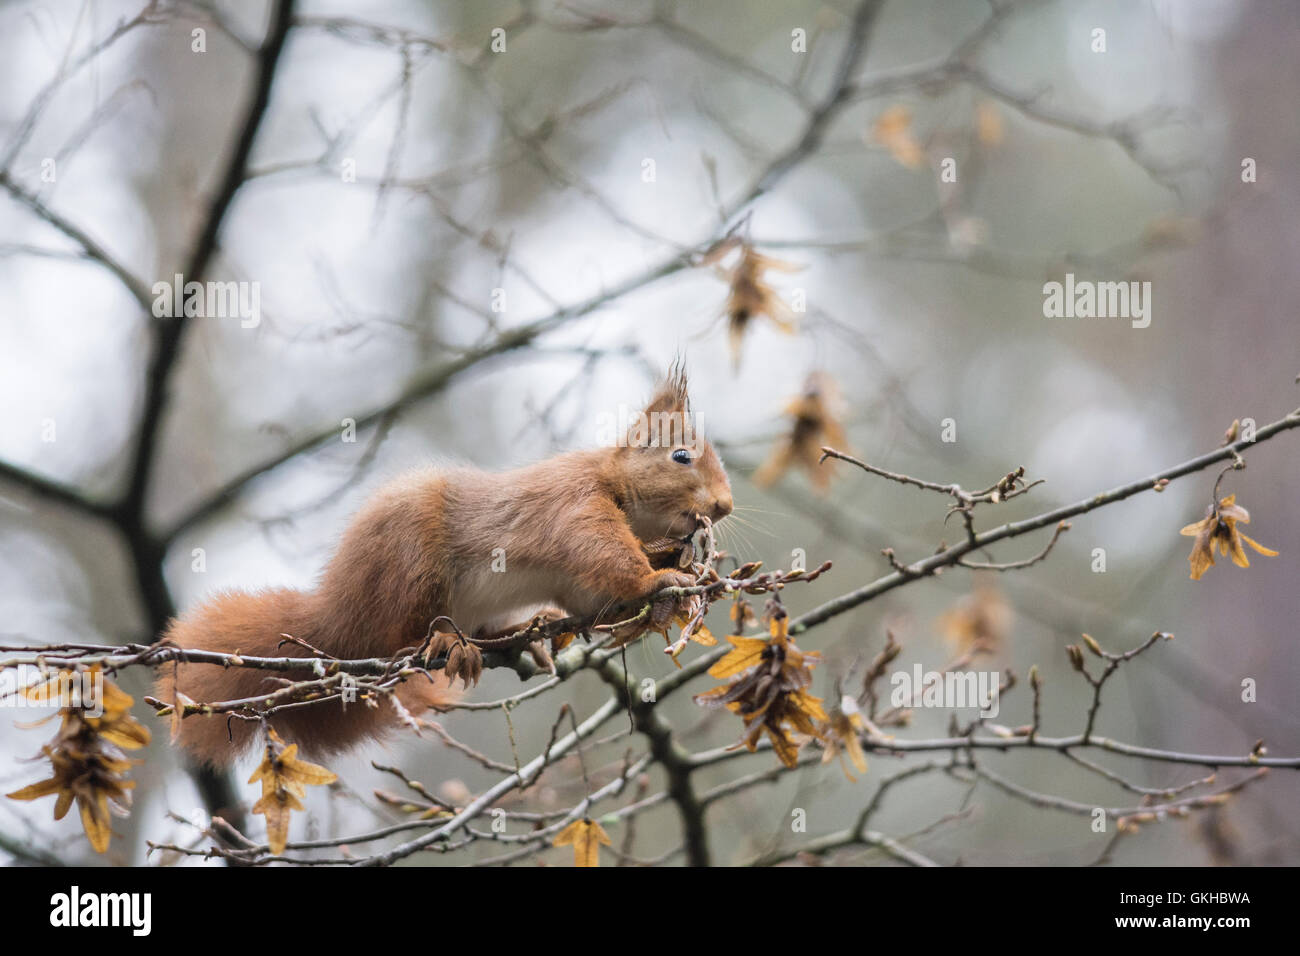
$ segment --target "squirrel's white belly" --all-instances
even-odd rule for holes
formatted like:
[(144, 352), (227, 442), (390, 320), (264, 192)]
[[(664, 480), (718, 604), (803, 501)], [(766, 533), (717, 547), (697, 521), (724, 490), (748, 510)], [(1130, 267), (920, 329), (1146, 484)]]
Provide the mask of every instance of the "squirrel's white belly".
[(464, 634), (472, 634), (481, 628), (490, 633), (510, 625), (524, 622), (543, 607), (558, 605), (556, 571), (510, 566), (508, 557), (496, 562), (486, 562), (482, 569), (465, 575), (452, 598), (448, 614)]

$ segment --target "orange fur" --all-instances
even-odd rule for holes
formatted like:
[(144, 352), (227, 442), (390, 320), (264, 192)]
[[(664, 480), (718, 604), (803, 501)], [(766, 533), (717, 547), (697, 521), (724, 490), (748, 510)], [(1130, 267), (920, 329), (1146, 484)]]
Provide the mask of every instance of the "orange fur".
[[(491, 633), (547, 605), (572, 614), (596, 615), (611, 605), (691, 580), (676, 570), (653, 570), (639, 542), (690, 533), (698, 514), (721, 520), (732, 508), (729, 481), (712, 445), (698, 438), (689, 465), (671, 459), (680, 446), (616, 447), (569, 453), (509, 472), (491, 473), (468, 469), (412, 472), (382, 487), (353, 518), (315, 591), (222, 592), (171, 623), (165, 637), (179, 647), (260, 656), (310, 656), (306, 649), (290, 643), (277, 647), (285, 632), (336, 658), (386, 657), (421, 642), (433, 618), (447, 614), (464, 633)], [(377, 709), (330, 700), (281, 710), (270, 719), (278, 733), (310, 755), (340, 751), (395, 727), (397, 718), (388, 702)], [(155, 695), (169, 702), (177, 690), (202, 703), (263, 695), (278, 685), (271, 678), (308, 679), (310, 672), (279, 672), (201, 664), (163, 665)], [(255, 721), (194, 716), (181, 722), (180, 744), (200, 760), (225, 765), (254, 740)], [(440, 674), (434, 683), (409, 680), (398, 692), (399, 701), (414, 714), (455, 699)], [(645, 412), (688, 414), (686, 379), (678, 371), (659, 389)]]

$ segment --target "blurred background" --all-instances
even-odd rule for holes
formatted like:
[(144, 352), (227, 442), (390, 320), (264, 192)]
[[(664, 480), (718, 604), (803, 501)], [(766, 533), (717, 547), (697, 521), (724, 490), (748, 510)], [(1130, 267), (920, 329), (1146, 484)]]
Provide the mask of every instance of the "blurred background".
[[(852, 454), (886, 469), (981, 489), (1018, 466), (1046, 483), (978, 518), (981, 529), (1089, 496), (1216, 448), (1233, 419), (1273, 422), (1300, 405), (1296, 221), (1300, 220), (1300, 8), (1286, 0), (887, 1), (864, 29), (856, 5), (845, 2), (303, 2), (295, 4), (9, 0), (0, 7), (0, 624), (6, 644), (150, 642), (168, 615), (223, 587), (311, 586), (349, 516), (378, 483), (409, 466), (452, 462), (504, 468), (595, 443), (602, 415), (643, 400), (676, 354), (686, 357), (695, 407), (727, 462), (739, 508), (724, 541), (734, 557), (788, 568), (794, 548), (835, 570), (784, 595), (796, 614), (889, 572), (882, 547), (915, 561), (962, 534), (942, 498), (837, 465), (825, 490), (797, 465), (764, 488), (750, 480), (792, 425), (784, 410), (818, 372)], [(1162, 750), (1244, 754), (1262, 737), (1274, 756), (1300, 753), (1296, 479), (1300, 449), (1293, 431), (1261, 445), (1223, 484), (1252, 513), (1251, 535), (1282, 554), (1189, 580), (1184, 525), (1203, 517), (1218, 468), (1079, 518), (1045, 562), (986, 581), (958, 568), (871, 601), (800, 639), (826, 656), (813, 691), (832, 698), (834, 681), (881, 650), (887, 626), (904, 647), (897, 666), (937, 669), (966, 649), (954, 622), (983, 585), (999, 608), (977, 667), (1042, 672), (1046, 733), (1079, 733), (1090, 695), (1063, 652), (1083, 631), (1122, 651), (1160, 630), (1174, 633), (1107, 684), (1100, 732)], [(1109, 844), (1084, 818), (1024, 803), (986, 785), (929, 775), (883, 803), (876, 827), (902, 836), (966, 810), (908, 843), (942, 863), (1047, 864), (1091, 863)], [(1109, 860), (1122, 865), (1300, 863), (1296, 774), (1279, 771), (1214, 811), (1147, 827), (1113, 845)], [(145, 706), (136, 706), (155, 736), (137, 771), (136, 805), (106, 858), (91, 853), (74, 819), (53, 823), (48, 804), (0, 801), (0, 834), (70, 862), (175, 862), (144, 841), (195, 843), (202, 798)], [(880, 755), (854, 784), (833, 765), (811, 767), (713, 806), (708, 819), (715, 861), (734, 863), (795, 844), (789, 809), (806, 808), (811, 836), (848, 825), (900, 759)], [(481, 790), (500, 777), (429, 739), (404, 738), (329, 764), (347, 784), (315, 795), (295, 835), (370, 830), (393, 817), (370, 793), (394, 785), (372, 758), (451, 793)], [(1117, 318), (1045, 318), (1043, 284), (1065, 278), (1152, 283), (1150, 327)], [(257, 286), (258, 319), (153, 317), (154, 285), (178, 274)], [(983, 758), (1023, 786), (1091, 805), (1132, 806), (1139, 797), (1047, 753)], [(739, 251), (709, 256), (727, 235), (780, 262), (761, 274), (798, 324), (790, 335), (764, 314), (748, 319), (733, 356), (728, 309)], [(519, 752), (543, 748), (562, 699), (588, 714), (609, 692), (583, 674), (513, 715)], [(0, 718), (0, 783), (6, 792), (40, 777), (33, 757), (49, 733), (17, 726)], [(732, 743), (740, 725), (677, 695), (665, 714), (692, 750)], [(511, 747), (499, 712), (455, 712), (442, 722), (454, 736), (509, 763)], [(634, 849), (650, 859), (681, 840), (670, 803), (644, 816)], [(1172, 786), (1206, 773), (1200, 767), (1103, 761), (1147, 786)], [(651, 639), (629, 649), (629, 667), (646, 677), (673, 669)], [(701, 772), (704, 787), (774, 763), (769, 752)], [(492, 700), (523, 689), (512, 672), (488, 673), (473, 699)], [(982, 560), (1026, 559), (1046, 542), (1044, 533), (998, 546)], [(942, 736), (950, 713), (918, 710), (904, 735)], [(1025, 685), (1003, 698), (1000, 724), (1029, 722)], [(291, 17), (271, 72), (263, 43), (280, 17)], [(147, 675), (132, 671), (121, 684), (140, 699)], [(534, 797), (568, 806), (560, 783)], [(632, 737), (601, 751), (616, 764)]]

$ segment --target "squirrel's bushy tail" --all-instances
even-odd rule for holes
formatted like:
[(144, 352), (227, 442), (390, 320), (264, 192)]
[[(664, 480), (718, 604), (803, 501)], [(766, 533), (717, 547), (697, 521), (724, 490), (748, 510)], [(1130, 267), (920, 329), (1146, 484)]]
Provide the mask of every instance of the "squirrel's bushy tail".
[[(254, 593), (233, 591), (218, 595), (169, 624), (164, 639), (178, 647), (260, 657), (312, 657), (310, 650), (283, 638), (287, 633), (329, 654), (329, 628), (320, 626), (320, 609), (313, 594), (291, 589), (274, 589)], [(314, 703), (298, 704), (270, 716), (270, 724), (286, 742), (297, 743), (303, 755), (318, 756), (345, 750), (365, 739), (376, 737), (398, 725), (398, 714), (387, 699), (375, 707), (360, 699), (345, 705), (335, 698)], [(173, 703), (177, 690), (198, 703), (212, 703), (261, 696), (283, 685), (277, 678), (305, 681), (314, 677), (310, 670), (280, 671), (196, 663), (163, 663), (155, 687), (155, 697)], [(237, 716), (217, 714), (188, 716), (181, 722), (178, 743), (199, 761), (219, 767), (228, 765), (256, 740), (262, 723)], [(439, 674), (432, 683), (422, 678), (409, 680), (395, 689), (399, 701), (412, 714), (454, 702), (457, 696)]]

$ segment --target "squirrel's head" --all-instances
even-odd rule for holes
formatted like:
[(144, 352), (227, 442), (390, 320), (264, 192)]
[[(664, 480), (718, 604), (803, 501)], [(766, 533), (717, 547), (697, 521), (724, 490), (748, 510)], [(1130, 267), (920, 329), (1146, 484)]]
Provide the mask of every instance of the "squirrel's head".
[(644, 411), (632, 421), (617, 454), (627, 513), (634, 532), (644, 541), (663, 536), (680, 537), (692, 532), (701, 516), (717, 522), (732, 512), (731, 488), (724, 467), (713, 446), (697, 432), (691, 412), (684, 370), (678, 365), (658, 388)]

